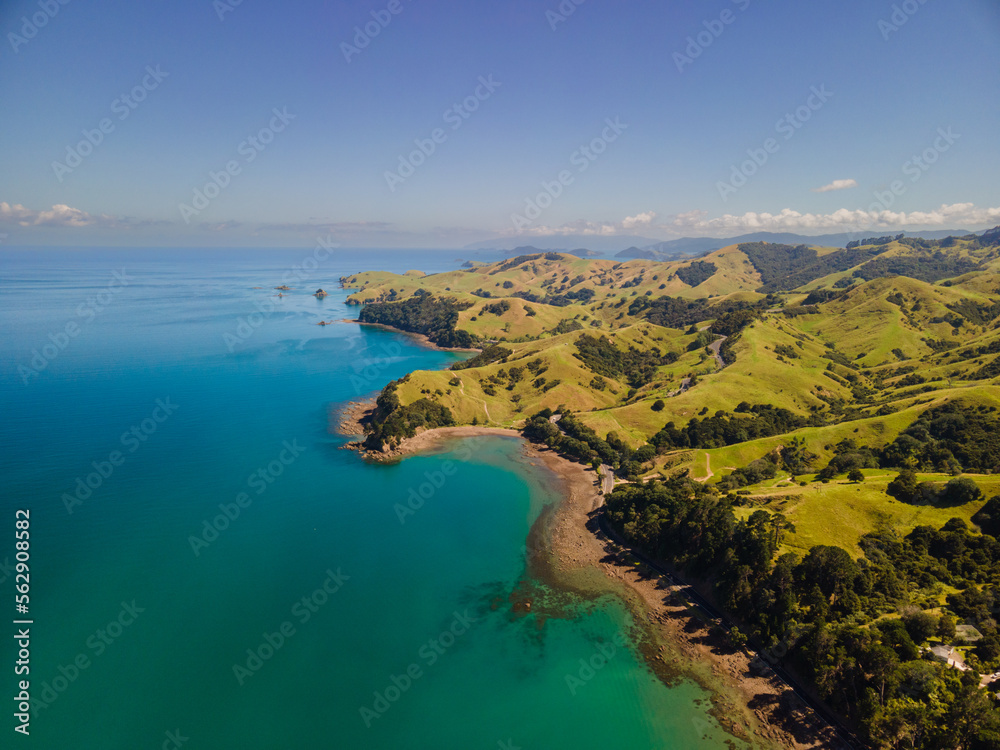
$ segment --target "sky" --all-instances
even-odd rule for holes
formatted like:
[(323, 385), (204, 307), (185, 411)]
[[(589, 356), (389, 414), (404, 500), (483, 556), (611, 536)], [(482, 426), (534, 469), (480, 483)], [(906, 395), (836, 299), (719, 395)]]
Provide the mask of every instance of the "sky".
[(696, 236), (726, 237), (761, 230), (810, 234), (907, 229), (985, 229), (1000, 223), (1000, 5), (994, 0), (771, 0), (668, 1), (658, 0), (394, 0), (266, 2), (262, 0), (0, 0), (0, 245), (300, 247), (323, 241), (354, 247), (451, 247), (506, 238), (624, 234), (656, 239)]

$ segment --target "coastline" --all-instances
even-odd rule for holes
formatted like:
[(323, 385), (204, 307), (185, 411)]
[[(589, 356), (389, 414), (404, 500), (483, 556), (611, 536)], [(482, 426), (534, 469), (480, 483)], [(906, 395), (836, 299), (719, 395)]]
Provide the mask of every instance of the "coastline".
[(412, 338), (426, 348), (438, 351), (449, 352), (458, 352), (477, 353), (481, 351), (480, 349), (470, 348), (453, 348), (441, 346), (431, 341), (426, 335), (407, 331), (384, 324), (367, 322), (349, 318), (339, 320), (340, 323), (348, 323), (377, 328), (405, 335)]
[[(621, 548), (599, 531), (594, 513), (604, 503), (594, 469), (571, 461), (550, 450), (525, 442), (524, 456), (527, 463), (544, 468), (557, 484), (562, 498), (541, 529), (540, 543), (551, 549), (552, 555), (531, 556), (546, 569), (538, 572), (561, 587), (587, 595), (618, 594), (651, 638), (641, 649), (649, 667), (669, 686), (679, 675), (695, 681), (712, 694), (712, 713), (730, 735), (758, 747), (779, 747), (794, 750), (835, 747), (834, 738), (817, 733), (813, 727), (825, 726), (777, 676), (757, 676), (750, 667), (753, 656), (733, 649), (685, 601), (681, 589), (625, 558)], [(408, 456), (439, 450), (449, 441), (488, 435), (521, 436), (517, 430), (477, 426), (461, 426), (429, 429), (403, 441), (388, 457), (399, 460)]]

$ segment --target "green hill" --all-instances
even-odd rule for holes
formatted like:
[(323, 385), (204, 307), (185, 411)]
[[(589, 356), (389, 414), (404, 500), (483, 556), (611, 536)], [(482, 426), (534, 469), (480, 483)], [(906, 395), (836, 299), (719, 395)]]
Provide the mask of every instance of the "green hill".
[(364, 320), (424, 334), (440, 344), (478, 347), (482, 352), (446, 371), (416, 371), (384, 389), (365, 445), (392, 446), (421, 428), (452, 424), (510, 426), (580, 462), (608, 465), (625, 481), (607, 500), (607, 517), (630, 543), (711, 585), (719, 602), (765, 647), (779, 642), (801, 677), (874, 747), (953, 747), (955, 722), (966, 721), (980, 748), (1000, 746), (1000, 718), (977, 680), (920, 657), (919, 647), (952, 639), (955, 619), (975, 625), (985, 638), (964, 650), (967, 663), (982, 674), (1000, 669), (1000, 543), (992, 535), (1000, 524), (1000, 471), (1000, 233), (936, 241), (874, 236), (839, 249), (752, 243), (724, 248), (699, 259), (673, 262), (585, 260), (563, 253), (539, 253), (437, 275), (364, 273), (341, 279)]

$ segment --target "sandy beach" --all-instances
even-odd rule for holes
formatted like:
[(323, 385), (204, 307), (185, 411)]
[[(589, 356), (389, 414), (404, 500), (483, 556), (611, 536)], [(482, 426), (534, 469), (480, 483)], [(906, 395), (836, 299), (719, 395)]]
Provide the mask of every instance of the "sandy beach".
[[(544, 528), (532, 530), (533, 543), (545, 545), (552, 554), (532, 556), (544, 562), (536, 573), (560, 587), (591, 596), (612, 592), (622, 597), (648, 636), (641, 650), (650, 667), (668, 686), (681, 678), (692, 679), (712, 693), (713, 714), (730, 734), (752, 747), (806, 749), (836, 747), (827, 735), (826, 725), (776, 677), (760, 677), (750, 670), (751, 654), (733, 650), (723, 638), (713, 634), (710, 623), (688, 604), (676, 587), (631, 560), (598, 529), (595, 512), (603, 503), (596, 474), (591, 468), (570, 461), (549, 450), (525, 442), (525, 461), (546, 468), (559, 486), (563, 499), (554, 511), (538, 521)], [(490, 435), (519, 436), (518, 430), (466, 426), (432, 429), (404, 441), (391, 457), (395, 460), (411, 454), (439, 451), (451, 440)]]

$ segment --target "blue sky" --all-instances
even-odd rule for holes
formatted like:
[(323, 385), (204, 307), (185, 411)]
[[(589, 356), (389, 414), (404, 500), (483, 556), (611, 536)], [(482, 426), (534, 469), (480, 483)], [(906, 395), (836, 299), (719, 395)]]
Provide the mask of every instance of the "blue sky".
[(632, 233), (647, 237), (728, 236), (759, 229), (813, 234), (860, 229), (979, 228), (1000, 224), (1000, 95), (1000, 7), (992, 0), (842, 0), (835, 2), (728, 0), (695, 3), (611, 0), (472, 2), (391, 1), (266, 3), (261, 0), (178, 0), (131, 3), (100, 0), (0, 0), (0, 237), (7, 245), (304, 246), (323, 236), (347, 246), (450, 247), (497, 237)]

